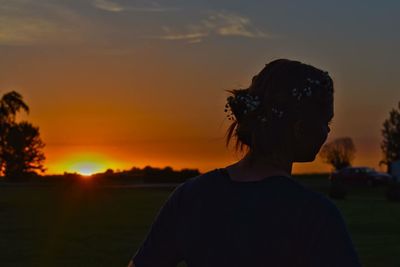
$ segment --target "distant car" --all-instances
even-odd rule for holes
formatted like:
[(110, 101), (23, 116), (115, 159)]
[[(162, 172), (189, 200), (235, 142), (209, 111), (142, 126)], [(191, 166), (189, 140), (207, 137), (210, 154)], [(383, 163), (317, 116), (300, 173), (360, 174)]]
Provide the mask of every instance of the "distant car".
[(393, 176), (394, 180), (394, 182), (400, 183), (400, 160), (395, 161), (390, 163), (389, 171), (392, 176)]
[(333, 172), (329, 177), (331, 182), (338, 180), (342, 181), (347, 184), (354, 184), (352, 185), (362, 184), (372, 186), (386, 184), (394, 179), (390, 174), (376, 171), (372, 168), (366, 167), (347, 167), (340, 170)]

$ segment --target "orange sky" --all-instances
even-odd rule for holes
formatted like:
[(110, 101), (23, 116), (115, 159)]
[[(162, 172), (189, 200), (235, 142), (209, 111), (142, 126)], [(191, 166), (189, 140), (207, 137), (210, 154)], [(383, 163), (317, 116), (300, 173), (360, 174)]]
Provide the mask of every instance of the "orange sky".
[[(170, 7), (154, 2), (139, 1), (140, 8), (121, 1), (64, 2), (60, 1), (16, 1), (5, 2), (0, 8), (0, 66), (0, 94), (13, 90), (22, 94), (31, 109), (30, 116), (20, 115), (19, 119), (27, 119), (39, 127), (44, 141), (48, 173), (62, 173), (66, 171), (103, 171), (107, 168), (128, 169), (134, 166), (171, 166), (175, 168), (199, 168), (202, 172), (232, 163), (239, 158), (232, 151), (225, 148), (223, 139), (228, 122), (223, 111), (227, 94), (223, 90), (248, 86), (253, 76), (269, 61), (281, 57), (299, 60), (329, 71), (335, 82), (335, 116), (329, 141), (337, 137), (349, 136), (353, 138), (357, 151), (355, 165), (377, 167), (381, 157), (379, 145), (381, 138), (380, 131), (383, 121), (400, 100), (399, 63), (399, 38), (394, 35), (400, 22), (395, 11), (399, 4), (377, 3), (360, 9), (353, 3), (344, 2), (339, 5), (313, 4), (317, 12), (311, 16), (307, 2), (300, 6), (274, 3), (273, 8), (263, 3), (254, 3), (243, 9), (228, 1), (217, 4), (172, 3)], [(294, 172), (325, 172), (331, 168), (318, 160), (312, 163), (294, 165)]]

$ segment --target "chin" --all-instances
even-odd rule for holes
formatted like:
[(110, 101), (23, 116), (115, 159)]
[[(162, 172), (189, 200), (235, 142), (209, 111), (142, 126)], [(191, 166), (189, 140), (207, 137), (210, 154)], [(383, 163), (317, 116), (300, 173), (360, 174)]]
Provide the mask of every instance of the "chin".
[(294, 162), (311, 162), (315, 160), (316, 156), (316, 154), (312, 154), (314, 155), (302, 155), (295, 158)]

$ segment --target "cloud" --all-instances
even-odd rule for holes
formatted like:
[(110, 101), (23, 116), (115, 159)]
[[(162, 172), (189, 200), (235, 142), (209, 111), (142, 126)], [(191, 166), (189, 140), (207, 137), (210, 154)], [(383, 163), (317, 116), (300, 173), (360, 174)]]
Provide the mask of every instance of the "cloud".
[(201, 22), (206, 27), (210, 29), (219, 35), (226, 36), (239, 36), (253, 38), (265, 38), (272, 37), (253, 26), (249, 18), (235, 14), (231, 13), (217, 13), (210, 16), (206, 19)]
[(171, 34), (163, 36), (161, 36), (162, 39), (171, 40), (201, 40), (202, 37), (206, 36), (206, 34), (200, 33), (190, 33), (188, 34)]
[(183, 30), (178, 31), (165, 26), (162, 27), (163, 33), (162, 35), (151, 37), (166, 40), (184, 40), (190, 43), (196, 43), (201, 42), (204, 38), (212, 35), (223, 36), (236, 36), (248, 38), (275, 38), (276, 36), (271, 34), (267, 34), (254, 26), (249, 18), (234, 13), (224, 12), (207, 12), (209, 13), (207, 17), (196, 24), (189, 24), (185, 26)]
[[(132, 11), (151, 12), (161, 12), (173, 10), (177, 10), (177, 8), (166, 8), (161, 6), (157, 3), (143, 0), (138, 0), (134, 2), (136, 6), (127, 6), (120, 4), (113, 0), (87, 0), (88, 5), (83, 7), (75, 2), (71, 1), (35, 0), (0, 0), (0, 45), (22, 46), (31, 45), (87, 45), (91, 43), (95, 43), (99, 46), (104, 45), (114, 45), (113, 40), (104, 37), (111, 33), (117, 36), (123, 36), (120, 40), (126, 36), (126, 29), (124, 24), (118, 32), (115, 29), (119, 22), (108, 24), (102, 23), (102, 18), (96, 15), (92, 17), (88, 13), (88, 8), (92, 11), (94, 6), (98, 9), (104, 10), (104, 12), (115, 12), (115, 13)], [(129, 38), (123, 40), (130, 42)], [(138, 26), (147, 27), (144, 24)], [(99, 27), (100, 22), (102, 26)]]
[(142, 3), (135, 6), (122, 6), (121, 4), (107, 0), (94, 0), (93, 3), (94, 7), (98, 8), (99, 9), (111, 12), (120, 12), (124, 11), (141, 12), (164, 12), (178, 10), (180, 9), (173, 7), (165, 7), (159, 6), (161, 5), (156, 2), (142, 1)]
[(23, 19), (10, 17), (0, 17), (0, 44), (17, 45), (25, 45), (34, 43), (44, 39), (48, 35), (56, 30), (56, 26), (46, 20), (33, 18), (27, 18)]
[(188, 33), (179, 33), (166, 26), (163, 26), (162, 28), (165, 34), (161, 36), (153, 36), (153, 38), (155, 38), (167, 40), (184, 40), (189, 42), (190, 43), (194, 43), (199, 42), (201, 41), (203, 37), (207, 36), (208, 34), (207, 32), (193, 31), (192, 31)]
[(124, 6), (123, 8), (120, 4), (106, 0), (94, 0), (93, 3), (94, 6), (99, 9), (111, 12), (119, 12), (124, 11)]
[(66, 6), (58, 5), (44, 1), (28, 1), (24, 0), (4, 1), (0, 0), (0, 45), (17, 45), (50, 44), (59, 43), (64, 44), (79, 43), (84, 39), (83, 28), (84, 20), (75, 12)]

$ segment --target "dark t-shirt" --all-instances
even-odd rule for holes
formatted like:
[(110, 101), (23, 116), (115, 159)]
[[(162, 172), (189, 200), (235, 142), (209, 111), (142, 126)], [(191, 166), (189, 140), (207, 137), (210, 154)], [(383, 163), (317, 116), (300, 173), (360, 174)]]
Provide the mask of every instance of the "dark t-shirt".
[(323, 195), (308, 189), (290, 177), (280, 176), (268, 177), (259, 181), (241, 182), (232, 180), (224, 168), (218, 168), (190, 179), (175, 188), (159, 211), (145, 239), (133, 257), (136, 267), (172, 267), (184, 260), (189, 267), (279, 266), (336, 267), (357, 267), (361, 266), (346, 225), (340, 212), (333, 202)]

